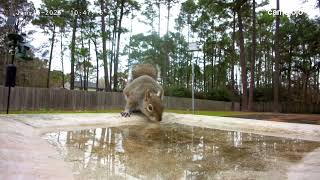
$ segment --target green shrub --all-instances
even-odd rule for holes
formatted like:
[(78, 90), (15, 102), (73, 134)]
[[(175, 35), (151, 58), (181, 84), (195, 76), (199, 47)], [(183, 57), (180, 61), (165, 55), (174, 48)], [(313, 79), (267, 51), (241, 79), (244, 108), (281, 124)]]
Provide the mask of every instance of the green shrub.
[(265, 102), (274, 100), (273, 99), (273, 89), (270, 87), (258, 87), (254, 89), (254, 101)]
[(184, 87), (175, 86), (172, 86), (168, 87), (164, 87), (164, 91), (166, 96), (184, 97), (186, 97), (191, 98), (192, 96), (191, 90), (188, 89)]
[(219, 88), (217, 89), (211, 90), (210, 92), (206, 93), (207, 95), (207, 99), (221, 101), (231, 101), (232, 99), (232, 95), (230, 91), (229, 91), (225, 88)]
[[(206, 93), (202, 92), (195, 92), (195, 98), (198, 99), (205, 99), (221, 101), (231, 101), (233, 96), (232, 97), (232, 92), (226, 88), (217, 88), (219, 89), (210, 90), (212, 91)], [(171, 86), (169, 87), (164, 87), (165, 95), (166, 96), (183, 97), (187, 98), (191, 98), (192, 97), (192, 93), (191, 89), (188, 89), (184, 87), (175, 86)]]
[(203, 92), (195, 92), (195, 98), (198, 99), (207, 99), (207, 94)]

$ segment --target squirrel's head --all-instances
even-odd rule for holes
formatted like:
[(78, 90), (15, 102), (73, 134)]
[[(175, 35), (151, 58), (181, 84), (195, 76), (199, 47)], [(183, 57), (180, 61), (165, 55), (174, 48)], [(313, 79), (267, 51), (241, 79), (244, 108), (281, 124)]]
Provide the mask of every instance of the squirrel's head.
[(145, 96), (143, 102), (143, 107), (142, 111), (150, 120), (155, 121), (160, 121), (162, 120), (162, 116), (163, 110), (164, 109), (161, 97), (162, 97), (161, 91), (157, 92), (159, 93), (153, 93), (149, 91), (151, 90), (148, 90), (145, 92)]

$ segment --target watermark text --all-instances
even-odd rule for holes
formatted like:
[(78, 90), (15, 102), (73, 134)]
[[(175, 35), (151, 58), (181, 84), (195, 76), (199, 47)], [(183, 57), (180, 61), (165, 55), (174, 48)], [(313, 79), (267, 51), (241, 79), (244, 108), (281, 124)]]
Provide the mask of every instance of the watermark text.
[(279, 16), (284, 15), (291, 16), (291, 15), (295, 16), (299, 16), (304, 14), (304, 12), (299, 10), (294, 11), (287, 13), (289, 12), (285, 12), (280, 10), (269, 10), (268, 13), (270, 15)]

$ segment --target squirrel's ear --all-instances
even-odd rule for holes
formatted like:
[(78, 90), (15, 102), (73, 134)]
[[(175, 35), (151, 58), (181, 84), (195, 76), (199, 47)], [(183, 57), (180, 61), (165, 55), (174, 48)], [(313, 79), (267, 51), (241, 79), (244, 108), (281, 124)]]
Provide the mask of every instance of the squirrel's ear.
[(149, 89), (147, 89), (145, 93), (145, 100), (147, 100), (151, 98), (151, 94)]

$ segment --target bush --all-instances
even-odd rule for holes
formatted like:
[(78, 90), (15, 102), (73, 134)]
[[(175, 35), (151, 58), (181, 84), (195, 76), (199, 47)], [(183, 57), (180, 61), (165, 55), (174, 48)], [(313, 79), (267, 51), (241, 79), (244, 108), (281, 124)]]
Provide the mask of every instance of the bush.
[(195, 98), (198, 99), (207, 99), (207, 94), (203, 92), (195, 92)]
[[(218, 88), (206, 93), (202, 92), (195, 92), (195, 98), (198, 99), (205, 99), (221, 101), (231, 101), (233, 97), (232, 94), (232, 92), (226, 88)], [(165, 95), (166, 96), (183, 97), (187, 98), (191, 98), (192, 97), (192, 93), (191, 89), (188, 89), (184, 87), (175, 86), (171, 86), (169, 87), (164, 87)]]
[(273, 89), (270, 87), (258, 87), (254, 89), (254, 101), (259, 102), (265, 102), (272, 101), (273, 99)]
[(182, 97), (186, 97), (191, 98), (192, 96), (191, 90), (184, 87), (175, 86), (171, 86), (169, 87), (164, 87), (165, 96), (169, 96)]
[(218, 88), (220, 89), (216, 89), (209, 91), (211, 92), (206, 93), (207, 95), (207, 99), (221, 101), (231, 101), (232, 99), (232, 95), (230, 91), (229, 91), (225, 88)]

